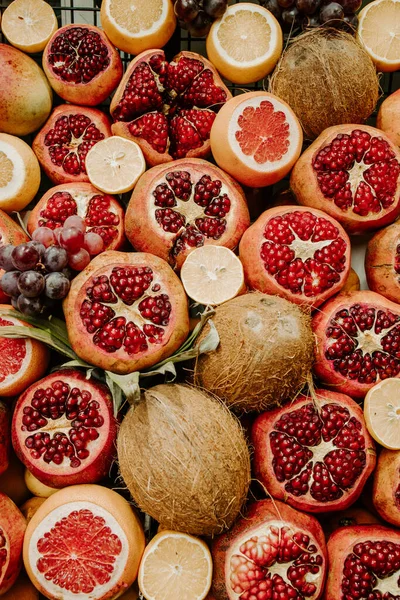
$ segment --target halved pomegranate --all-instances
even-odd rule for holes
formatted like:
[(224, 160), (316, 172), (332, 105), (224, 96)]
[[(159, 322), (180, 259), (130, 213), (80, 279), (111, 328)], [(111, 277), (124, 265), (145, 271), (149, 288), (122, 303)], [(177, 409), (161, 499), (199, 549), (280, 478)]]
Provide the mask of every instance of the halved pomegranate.
[(0, 474), (7, 470), (9, 465), (9, 461), (11, 442), (10, 412), (7, 405), (4, 402), (0, 401)]
[(98, 367), (119, 373), (128, 373), (148, 367), (169, 356), (178, 349), (188, 335), (189, 327), (188, 301), (179, 278), (165, 261), (149, 253), (126, 253), (107, 251), (95, 258), (72, 282), (69, 294), (63, 303), (64, 312), (70, 341), (75, 352), (84, 360)]
[(217, 537), (212, 546), (214, 569), (212, 593), (215, 600), (318, 600), (321, 596), (324, 584), (327, 566), (327, 561), (324, 535), (320, 525), (314, 517), (300, 512), (278, 501), (263, 500), (251, 504), (245, 516), (239, 519), (231, 530)]
[(84, 24), (75, 25), (71, 24), (58, 29), (50, 39), (43, 53), (43, 68), (51, 86), (60, 97), (69, 102), (80, 105), (93, 106), (97, 105), (104, 101), (118, 85), (123, 73), (122, 61), (118, 52), (102, 30), (95, 26)]
[(112, 127), (113, 133), (136, 141), (141, 147), (147, 163), (150, 166), (185, 157), (204, 157), (210, 153), (209, 135), (217, 111), (231, 95), (212, 64), (202, 56), (197, 53), (182, 51), (168, 64), (163, 50), (148, 50), (138, 55), (130, 64), (112, 100), (110, 110), (115, 122)]
[(333, 512), (321, 517), (321, 522), (326, 538), (329, 539), (333, 532), (342, 527), (348, 527), (356, 525), (362, 525), (383, 524), (382, 520), (376, 515), (364, 508), (354, 505), (353, 506), (343, 511)]
[(365, 271), (369, 288), (373, 291), (381, 294), (393, 302), (400, 303), (400, 223), (396, 221), (395, 223), (379, 231), (372, 237), (368, 243), (365, 258)]
[(12, 442), (16, 454), (34, 476), (46, 485), (58, 488), (79, 483), (94, 483), (102, 479), (107, 475), (114, 456), (117, 424), (113, 416), (113, 406), (111, 394), (107, 387), (91, 379), (87, 379), (84, 372), (74, 369), (66, 369), (54, 372), (33, 384), (19, 397), (12, 417)]
[(21, 569), (22, 563), (22, 552), (24, 536), (26, 528), (26, 522), (21, 512), (10, 498), (4, 494), (0, 492), (0, 596), (6, 593), (16, 580)]
[(102, 237), (105, 249), (112, 250), (119, 250), (125, 241), (124, 228), (124, 211), (117, 198), (103, 193), (98, 190), (89, 183), (67, 183), (52, 188), (46, 192), (31, 212), (27, 224), (27, 228), (31, 236), (36, 228), (45, 226), (53, 230), (62, 226), (68, 217), (77, 214), (85, 219), (87, 230), (97, 233)]
[[(23, 230), (8, 214), (1, 210), (0, 211), (0, 247), (9, 244), (18, 245), (29, 241), (29, 238)], [(11, 298), (8, 296), (0, 289), (0, 304), (6, 304), (11, 302)], [(0, 279), (4, 273), (4, 272), (1, 268), (0, 271)]]
[(400, 528), (400, 451), (394, 451), (383, 448), (379, 456), (374, 476), (372, 495), (373, 504), (376, 510), (384, 520)]
[(273, 497), (284, 501), (298, 509), (315, 513), (342, 510), (354, 503), (360, 495), (367, 479), (373, 470), (376, 462), (375, 445), (365, 426), (362, 409), (349, 396), (331, 391), (315, 390), (315, 398), (302, 395), (293, 403), (262, 414), (255, 421), (252, 430), (252, 438), (254, 449), (254, 468), (256, 476)]
[(99, 141), (111, 135), (111, 126), (108, 118), (101, 110), (71, 105), (61, 105), (54, 109), (48, 120), (34, 139), (32, 147), (43, 169), (52, 182), (57, 184), (71, 182), (89, 182), (85, 166), (86, 154)]
[(334, 532), (328, 542), (329, 570), (324, 600), (397, 600), (400, 596), (400, 531), (379, 525), (366, 525), (341, 528)]
[(371, 291), (354, 291), (340, 294), (325, 303), (320, 312), (316, 313), (312, 320), (312, 328), (316, 338), (316, 359), (314, 365), (314, 372), (324, 385), (333, 386), (336, 391), (345, 393), (354, 398), (363, 398), (369, 389), (381, 380), (391, 377), (400, 377), (400, 306)]
[(126, 212), (125, 227), (126, 235), (136, 250), (153, 253), (167, 261), (175, 267), (180, 268), (190, 251), (205, 244), (215, 244), (234, 249), (246, 229), (250, 224), (250, 217), (245, 196), (241, 188), (232, 178), (217, 167), (204, 160), (187, 158), (176, 161), (171, 165), (159, 165), (147, 171), (139, 180), (133, 192)]
[(284, 206), (272, 208), (264, 212), (244, 234), (240, 243), (240, 258), (243, 264), (247, 284), (253, 289), (270, 294), (277, 294), (297, 304), (307, 305), (315, 308), (343, 287), (349, 274), (351, 249), (349, 238), (339, 223), (333, 218), (319, 210), (301, 207)]
[(385, 133), (375, 128), (364, 125), (341, 125), (327, 128), (320, 135), (301, 156), (293, 168), (290, 182), (299, 204), (323, 210), (338, 220), (349, 233), (359, 233), (376, 229), (393, 222), (400, 213), (400, 151)]

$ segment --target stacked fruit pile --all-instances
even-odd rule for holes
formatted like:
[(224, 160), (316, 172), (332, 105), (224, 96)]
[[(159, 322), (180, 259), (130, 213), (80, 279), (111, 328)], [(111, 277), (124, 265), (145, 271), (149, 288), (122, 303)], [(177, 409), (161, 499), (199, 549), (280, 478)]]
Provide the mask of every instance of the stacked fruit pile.
[[(0, 596), (8, 600), (73, 600), (395, 600), (400, 593), (400, 91), (389, 96), (379, 105), (379, 71), (393, 71), (400, 67), (400, 47), (396, 46), (398, 0), (374, 0), (357, 15), (359, 0), (327, 3), (307, 0), (230, 4), (222, 0), (138, 0), (132, 10), (131, 0), (103, 0), (99, 9), (102, 28), (81, 23), (60, 27), (50, 4), (41, 0), (14, 0), (1, 14), (0, 93)], [(172, 58), (163, 48), (174, 32), (176, 21), (195, 35), (206, 34), (206, 56), (184, 50)], [(310, 29), (283, 51), (282, 25), (299, 25), (305, 14)], [(245, 85), (271, 74), (269, 92), (236, 90), (235, 97), (224, 79)], [(134, 55), (124, 73), (120, 50)], [(377, 109), (376, 127), (364, 123)], [(357, 26), (356, 37), (343, 29)], [(43, 71), (29, 54), (42, 59)], [(358, 266), (361, 246), (365, 268)]]

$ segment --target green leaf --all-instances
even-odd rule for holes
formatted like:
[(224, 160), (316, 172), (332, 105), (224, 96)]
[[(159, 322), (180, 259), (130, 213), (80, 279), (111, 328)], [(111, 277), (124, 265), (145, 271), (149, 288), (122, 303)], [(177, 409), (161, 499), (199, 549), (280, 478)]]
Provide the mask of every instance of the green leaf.
[(8, 338), (28, 338), (37, 340), (49, 346), (65, 356), (74, 360), (79, 360), (79, 357), (74, 352), (69, 345), (65, 344), (55, 337), (49, 332), (41, 329), (24, 326), (12, 325), (14, 326), (6, 326), (1, 328), (1, 337)]

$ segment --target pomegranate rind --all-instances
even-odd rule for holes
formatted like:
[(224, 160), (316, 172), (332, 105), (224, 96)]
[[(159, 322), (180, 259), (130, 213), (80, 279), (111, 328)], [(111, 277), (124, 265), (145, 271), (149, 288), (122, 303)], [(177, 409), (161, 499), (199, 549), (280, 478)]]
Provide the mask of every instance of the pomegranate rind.
[[(95, 483), (105, 477), (108, 473), (114, 458), (117, 429), (117, 423), (113, 415), (113, 405), (110, 391), (106, 386), (86, 377), (85, 373), (74, 369), (65, 369), (55, 372), (36, 382), (32, 385), (19, 397), (13, 413), (12, 424), (12, 443), (17, 456), (30, 472), (40, 482), (51, 488), (59, 488), (76, 484)], [(49, 422), (42, 428), (38, 428), (32, 431), (26, 429), (23, 423), (24, 409), (30, 406), (35, 394), (38, 390), (49, 388), (55, 381), (62, 381), (68, 384), (71, 390), (75, 388), (89, 392), (91, 396), (91, 400), (99, 403), (99, 413), (104, 420), (103, 426), (95, 428), (99, 436), (96, 440), (88, 442), (87, 449), (90, 454), (86, 459), (82, 459), (79, 466), (72, 467), (66, 455), (59, 466), (52, 461), (48, 463), (41, 458), (35, 458), (31, 455), (31, 451), (25, 444), (25, 440), (36, 433), (49, 432), (52, 440), (52, 432), (61, 431), (68, 437), (72, 424), (72, 420), (67, 420), (65, 414), (59, 419), (59, 430), (55, 430), (55, 425), (51, 418), (45, 418)]]
[[(20, 226), (5, 212), (0, 209), (0, 246), (8, 244), (18, 245), (29, 241), (29, 238)], [(11, 298), (5, 294), (1, 289), (0, 292), (0, 304), (8, 304), (11, 302)], [(4, 272), (1, 268), (0, 271), (0, 279), (4, 273)]]
[(39, 600), (39, 592), (33, 585), (30, 581), (26, 574), (20, 574), (20, 575), (9, 591), (2, 595), (2, 600)]
[[(217, 167), (207, 161), (197, 158), (184, 158), (173, 162), (173, 164), (166, 164), (153, 167), (143, 174), (132, 193), (127, 209), (125, 219), (125, 232), (128, 239), (136, 250), (142, 252), (149, 252), (165, 260), (176, 269), (180, 269), (189, 253), (195, 248), (185, 244), (184, 250), (180, 251), (177, 256), (173, 255), (174, 244), (178, 236), (174, 233), (165, 231), (155, 218), (156, 206), (153, 193), (157, 185), (167, 183), (165, 177), (168, 173), (181, 170), (189, 172), (193, 183), (191, 195), (187, 203), (195, 206), (193, 199), (195, 185), (203, 175), (209, 175), (212, 180), (217, 179), (221, 181), (223, 186), (220, 193), (227, 193), (231, 203), (229, 213), (225, 216), (226, 226), (224, 233), (217, 239), (210, 237), (203, 236), (204, 245), (210, 244), (226, 247), (234, 251), (243, 234), (250, 224), (250, 218), (246, 198), (242, 189), (236, 181)], [(199, 216), (203, 216), (201, 207), (199, 205)]]
[(397, 250), (400, 243), (400, 224), (396, 222), (379, 231), (369, 240), (365, 256), (365, 271), (369, 289), (380, 294), (389, 300), (396, 303), (400, 304), (400, 255)]
[[(400, 531), (387, 527), (379, 525), (361, 525), (355, 526), (343, 527), (333, 532), (328, 541), (327, 546), (329, 561), (329, 568), (325, 591), (324, 600), (337, 600), (343, 597), (342, 586), (344, 567), (344, 562), (349, 554), (352, 554), (353, 548), (356, 544), (371, 541), (385, 541), (391, 543), (400, 544)], [(361, 600), (367, 600), (367, 595), (359, 596)], [(397, 570), (397, 578), (399, 573)]]
[(381, 525), (382, 521), (377, 516), (365, 509), (357, 506), (353, 506), (343, 511), (340, 511), (327, 516), (326, 519), (322, 518), (321, 523), (327, 540), (329, 539), (333, 532), (340, 528), (356, 525), (372, 525), (377, 524)]
[[(126, 500), (114, 491), (101, 486), (88, 484), (67, 487), (48, 498), (37, 510), (27, 526), (23, 547), (23, 557), (25, 568), (30, 579), (37, 589), (48, 598), (56, 599), (62, 597), (87, 598), (85, 594), (66, 594), (65, 589), (57, 585), (52, 581), (47, 581), (37, 568), (37, 560), (42, 556), (39, 552), (36, 545), (38, 538), (50, 531), (52, 525), (75, 510), (87, 510), (104, 518), (111, 530), (109, 534), (116, 533), (122, 542), (122, 556), (116, 560), (115, 565), (116, 574), (114, 573), (110, 582), (104, 586), (96, 586), (90, 597), (94, 600), (106, 600), (118, 597), (132, 585), (136, 579), (139, 569), (139, 565), (145, 546), (145, 539), (142, 525), (136, 513)], [(81, 531), (76, 530), (76, 535), (87, 539), (91, 533), (83, 527)], [(107, 548), (99, 548), (99, 552), (107, 551)], [(92, 540), (90, 545), (96, 544), (96, 540)], [(113, 531), (113, 523), (118, 531)]]
[(389, 95), (382, 103), (379, 110), (376, 121), (376, 127), (384, 132), (396, 146), (400, 146), (400, 90), (397, 90)]
[(295, 532), (300, 531), (312, 538), (310, 543), (315, 544), (317, 553), (323, 557), (319, 580), (313, 580), (317, 587), (315, 593), (307, 598), (314, 600), (321, 598), (325, 582), (327, 566), (327, 555), (325, 537), (321, 526), (315, 517), (298, 511), (283, 503), (275, 500), (260, 500), (249, 505), (245, 515), (237, 520), (234, 526), (227, 532), (214, 539), (211, 548), (214, 568), (211, 595), (214, 600), (237, 600), (239, 595), (232, 590), (230, 582), (230, 559), (232, 555), (241, 545), (252, 537), (255, 532), (259, 533), (262, 526), (276, 525), (280, 527), (287, 526)]
[[(283, 179), (290, 171), (300, 155), (303, 141), (303, 134), (300, 123), (291, 108), (282, 100), (267, 92), (256, 91), (244, 93), (227, 101), (218, 113), (212, 126), (210, 136), (212, 155), (219, 166), (241, 183), (253, 188), (269, 186)], [(272, 161), (267, 159), (263, 162), (257, 162), (251, 152), (247, 155), (243, 152), (236, 138), (236, 134), (241, 131), (238, 122), (245, 111), (256, 111), (260, 106), (262, 102), (268, 102), (272, 105), (274, 115), (284, 115), (287, 135), (288, 148), (279, 160)], [(255, 135), (260, 124), (258, 124), (251, 135)]]
[(0, 530), (5, 537), (6, 543), (5, 547), (7, 552), (6, 560), (2, 570), (0, 570), (0, 596), (10, 589), (18, 577), (22, 564), (22, 555), (23, 541), (26, 528), (26, 522), (21, 512), (10, 498), (4, 494), (0, 492)]
[[(86, 106), (95, 106), (101, 103), (108, 98), (108, 97), (117, 86), (123, 74), (123, 67), (121, 57), (104, 32), (96, 26), (87, 24), (69, 24), (57, 30), (52, 36), (44, 49), (42, 63), (43, 69), (52, 88), (63, 99), (71, 103)], [(65, 81), (55, 74), (49, 62), (48, 56), (52, 45), (56, 38), (68, 31), (77, 27), (97, 33), (100, 37), (102, 42), (107, 48), (110, 62), (106, 69), (100, 72), (87, 83), (69, 82)]]
[[(337, 294), (337, 296), (328, 300), (319, 311), (315, 313), (312, 319), (312, 329), (314, 333), (316, 341), (314, 372), (323, 384), (329, 387), (333, 387), (336, 391), (347, 394), (353, 398), (364, 398), (365, 394), (375, 385), (381, 381), (379, 377), (374, 381), (370, 383), (362, 383), (354, 379), (348, 378), (335, 371), (332, 365), (332, 361), (325, 358), (325, 352), (327, 348), (327, 331), (330, 321), (340, 310), (347, 309), (354, 305), (361, 305), (366, 308), (373, 308), (377, 310), (389, 311), (399, 318), (399, 322), (395, 325), (400, 327), (400, 306), (388, 300), (379, 294), (366, 290), (364, 290)], [(400, 369), (397, 375), (390, 374), (390, 377), (400, 377)], [(387, 333), (392, 328), (383, 330)]]
[[(79, 357), (93, 365), (116, 373), (125, 374), (144, 369), (153, 365), (169, 356), (179, 348), (186, 338), (189, 332), (188, 300), (180, 280), (169, 265), (163, 259), (148, 253), (125, 253), (113, 251), (107, 251), (96, 257), (90, 263), (72, 282), (69, 294), (63, 302), (63, 308), (71, 346)], [(161, 287), (160, 293), (167, 293), (172, 306), (169, 323), (164, 332), (163, 344), (151, 346), (150, 352), (143, 351), (135, 356), (128, 355), (122, 348), (114, 353), (108, 353), (93, 343), (92, 335), (87, 332), (80, 317), (80, 308), (86, 296), (86, 291), (95, 276), (109, 275), (114, 267), (130, 267), (129, 266), (150, 267), (160, 283)], [(135, 313), (133, 309), (128, 315), (135, 322)], [(125, 314), (129, 312), (129, 307), (125, 307)]]
[(380, 228), (393, 222), (400, 215), (400, 175), (398, 179), (393, 205), (386, 209), (382, 208), (380, 213), (371, 213), (365, 217), (357, 214), (352, 210), (343, 210), (336, 205), (333, 200), (324, 196), (321, 191), (313, 164), (314, 160), (320, 151), (327, 146), (340, 134), (349, 134), (353, 131), (358, 130), (365, 131), (373, 137), (381, 138), (387, 142), (394, 154), (396, 159), (400, 164), (400, 150), (383, 132), (376, 128), (365, 125), (344, 124), (326, 128), (300, 157), (293, 168), (290, 179), (290, 186), (295, 195), (297, 200), (301, 205), (322, 210), (339, 221), (349, 234), (359, 234)]
[[(113, 240), (106, 249), (109, 250), (119, 250), (124, 244), (126, 240), (124, 230), (124, 210), (116, 197), (103, 193), (89, 183), (85, 182), (77, 183), (72, 183), (66, 183), (50, 188), (41, 198), (30, 213), (27, 223), (27, 229), (30, 235), (39, 227), (39, 221), (43, 220), (40, 213), (46, 208), (48, 202), (55, 194), (64, 192), (70, 194), (77, 206), (77, 214), (83, 218), (86, 216), (90, 200), (96, 196), (100, 196), (110, 201), (110, 208), (107, 210), (119, 217), (119, 225), (113, 226), (117, 234)], [(91, 231), (93, 227), (87, 227), (87, 231)], [(45, 222), (42, 226), (46, 226)], [(58, 223), (60, 227), (63, 225)], [(96, 227), (102, 227), (101, 225)]]
[[(342, 227), (336, 220), (332, 219), (323, 212), (318, 210), (301, 207), (274, 207), (264, 212), (244, 233), (239, 245), (239, 255), (244, 267), (246, 282), (251, 289), (265, 293), (279, 295), (297, 304), (316, 308), (329, 298), (338, 292), (345, 284), (349, 275), (351, 258), (351, 248), (350, 239)], [(297, 294), (280, 284), (274, 276), (268, 272), (260, 255), (262, 245), (268, 240), (264, 236), (265, 229), (269, 221), (278, 216), (283, 217), (289, 213), (297, 213), (304, 213), (308, 212), (319, 219), (323, 219), (338, 229), (337, 239), (342, 237), (346, 243), (345, 262), (344, 268), (340, 273), (339, 281), (324, 291), (313, 296), (308, 296), (304, 293)], [(284, 241), (278, 243), (281, 247), (285, 245)], [(327, 245), (335, 240), (327, 240)], [(311, 246), (311, 237), (309, 241)], [(293, 260), (297, 258), (296, 254)]]
[(5, 403), (0, 400), (0, 475), (7, 470), (9, 464), (11, 444), (10, 419), (10, 411), (8, 407)]
[(394, 525), (400, 528), (400, 451), (394, 451), (383, 448), (378, 458), (376, 469), (374, 475), (372, 494), (372, 499), (374, 507), (379, 514), (385, 521)]
[(100, 132), (106, 137), (112, 136), (110, 120), (107, 115), (98, 109), (81, 106), (63, 104), (55, 108), (46, 122), (35, 138), (32, 144), (32, 148), (42, 168), (51, 181), (56, 184), (61, 184), (75, 182), (90, 182), (86, 172), (82, 172), (77, 175), (68, 174), (62, 167), (53, 163), (49, 154), (48, 148), (45, 144), (45, 139), (50, 130), (54, 129), (57, 119), (63, 116), (67, 117), (71, 115), (83, 114), (90, 118)]
[[(254, 449), (253, 460), (253, 466), (256, 476), (274, 498), (284, 501), (295, 508), (304, 511), (314, 513), (323, 513), (344, 510), (354, 503), (360, 496), (368, 478), (375, 468), (376, 460), (375, 444), (367, 429), (364, 421), (363, 412), (359, 405), (347, 395), (327, 390), (315, 390), (314, 406), (321, 408), (325, 405), (331, 403), (346, 407), (350, 412), (349, 421), (353, 416), (362, 426), (362, 434), (365, 440), (364, 449), (366, 462), (362, 473), (355, 481), (353, 486), (345, 491), (339, 499), (325, 502), (319, 501), (312, 497), (309, 490), (305, 495), (296, 496), (285, 489), (285, 484), (291, 481), (290, 479), (279, 482), (275, 474), (274, 467), (275, 456), (271, 446), (270, 433), (276, 431), (275, 424), (285, 415), (313, 402), (313, 398), (302, 395), (288, 406), (263, 413), (257, 417), (252, 428), (252, 440)], [(313, 452), (313, 446), (304, 446)], [(333, 446), (332, 450), (340, 448)], [(314, 479), (310, 478), (309, 485)]]

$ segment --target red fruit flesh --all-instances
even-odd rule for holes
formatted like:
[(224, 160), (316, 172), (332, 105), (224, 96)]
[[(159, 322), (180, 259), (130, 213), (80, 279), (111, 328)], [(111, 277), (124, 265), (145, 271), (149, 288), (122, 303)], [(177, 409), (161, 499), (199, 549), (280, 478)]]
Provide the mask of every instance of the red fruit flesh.
[(355, 398), (363, 398), (369, 389), (383, 379), (400, 376), (400, 306), (371, 291), (356, 291), (341, 294), (325, 303), (321, 311), (315, 314), (312, 320), (312, 328), (317, 341), (314, 371), (321, 382)]
[(362, 410), (351, 398), (343, 394), (324, 390), (315, 390), (315, 400), (302, 395), (290, 405), (261, 414), (255, 421), (252, 431), (252, 438), (254, 449), (254, 469), (257, 477), (273, 497), (284, 501), (298, 509), (315, 513), (342, 510), (354, 503), (360, 495), (367, 479), (375, 467), (375, 445), (365, 426)]
[[(4, 211), (0, 210), (0, 247), (9, 244), (18, 245), (23, 243), (29, 241), (29, 238), (20, 226), (7, 214)], [(0, 289), (0, 304), (8, 304), (12, 300)], [(4, 273), (4, 272), (1, 268), (0, 271), (0, 279)]]
[(245, 197), (241, 188), (235, 181), (217, 167), (203, 160), (186, 158), (174, 162), (174, 170), (168, 165), (160, 165), (149, 170), (140, 179), (132, 194), (127, 210), (125, 222), (126, 235), (136, 250), (153, 253), (167, 261), (176, 268), (180, 268), (190, 251), (205, 244), (219, 245), (234, 249), (237, 245), (243, 233), (250, 223), (249, 213)]
[(372, 494), (372, 499), (375, 509), (384, 520), (400, 528), (400, 451), (394, 451), (383, 448), (380, 453), (374, 475)]
[(99, 367), (120, 373), (127, 373), (150, 366), (172, 354), (187, 337), (189, 326), (187, 299), (180, 281), (165, 261), (147, 253), (130, 253), (106, 252), (94, 258), (85, 270), (73, 280), (69, 294), (64, 303), (64, 312), (72, 348), (82, 358)]
[(213, 542), (212, 551), (214, 567), (212, 593), (215, 600), (265, 600), (269, 599), (290, 600), (318, 600), (321, 596), (325, 578), (326, 566), (326, 552), (324, 536), (320, 525), (314, 517), (299, 512), (278, 501), (264, 500), (253, 503), (245, 516), (239, 519), (231, 530), (220, 536)]
[(337, 219), (349, 233), (358, 233), (376, 229), (394, 221), (400, 213), (400, 151), (382, 131), (368, 126), (341, 125), (326, 129), (303, 154), (294, 167), (291, 177), (291, 186), (299, 203), (308, 206), (321, 209)]
[(99, 234), (103, 240), (105, 249), (115, 250), (121, 247), (125, 240), (123, 220), (124, 220), (124, 211), (116, 197), (104, 194), (88, 183), (71, 183), (57, 186), (48, 190), (36, 205), (30, 214), (27, 225), (28, 230), (31, 235), (38, 227), (48, 227), (53, 230), (62, 227), (67, 218), (73, 215), (78, 215), (84, 219), (88, 231)]
[(107, 387), (85, 377), (84, 373), (71, 369), (65, 369), (51, 374), (32, 385), (19, 398), (13, 415), (12, 426), (12, 439), (15, 452), (31, 473), (44, 484), (57, 488), (82, 483), (95, 483), (107, 475), (114, 456), (117, 425), (113, 415), (112, 397)]
[(369, 288), (373, 291), (379, 293), (395, 303), (400, 303), (400, 224), (396, 222), (378, 232), (369, 240), (365, 257), (365, 271)]
[(4, 402), (0, 401), (0, 475), (5, 471), (6, 471), (9, 465), (10, 450), (11, 444), (10, 417), (8, 408)]
[(330, 538), (327, 545), (330, 565), (325, 593), (325, 600), (397, 600), (400, 596), (400, 531), (377, 525), (365, 525), (342, 528), (334, 532)]
[(4, 494), (0, 492), (0, 596), (6, 593), (9, 588), (13, 585), (17, 578), (21, 569), (22, 563), (22, 550), (24, 535), (26, 527), (26, 522), (21, 512), (10, 498)]
[(55, 108), (48, 120), (35, 138), (32, 147), (43, 169), (52, 182), (56, 183), (81, 182), (89, 182), (85, 166), (86, 156), (90, 149), (99, 141), (111, 135), (111, 126), (108, 118), (101, 110), (70, 105), (62, 105)]
[(110, 110), (115, 122), (112, 127), (113, 133), (132, 139), (141, 146), (148, 165), (154, 165), (185, 157), (201, 157), (210, 154), (209, 135), (216, 113), (222, 105), (231, 95), (211, 63), (199, 54), (183, 51), (168, 63), (162, 50), (149, 50), (138, 55), (130, 64), (112, 100)]
[(244, 234), (240, 243), (240, 258), (243, 264), (246, 281), (249, 287), (264, 293), (277, 294), (297, 304), (308, 305), (315, 308), (342, 288), (348, 277), (350, 266), (350, 240), (340, 224), (322, 211), (300, 207), (275, 207), (264, 212), (258, 219)]
[(47, 45), (43, 55), (43, 67), (51, 85), (60, 97), (69, 102), (89, 106), (96, 106), (105, 100), (117, 86), (122, 76), (123, 70), (122, 63), (119, 53), (100, 29), (94, 26), (83, 24), (78, 25), (68, 25), (59, 29), (52, 37)]

